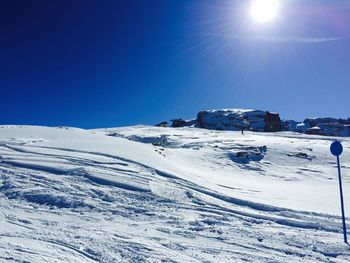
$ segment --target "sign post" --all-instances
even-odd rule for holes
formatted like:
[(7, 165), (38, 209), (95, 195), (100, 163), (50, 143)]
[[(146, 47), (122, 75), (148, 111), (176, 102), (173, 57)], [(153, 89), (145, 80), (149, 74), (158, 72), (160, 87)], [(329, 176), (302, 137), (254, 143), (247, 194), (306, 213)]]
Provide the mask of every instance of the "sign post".
[(341, 204), (342, 218), (343, 228), (344, 242), (347, 243), (348, 243), (347, 238), (347, 234), (345, 217), (344, 202), (342, 185), (341, 170), (339, 156), (342, 154), (343, 150), (342, 144), (338, 141), (336, 139), (336, 141), (332, 143), (331, 148), (330, 146), (331, 153), (337, 157), (338, 173), (339, 182), (340, 196)]

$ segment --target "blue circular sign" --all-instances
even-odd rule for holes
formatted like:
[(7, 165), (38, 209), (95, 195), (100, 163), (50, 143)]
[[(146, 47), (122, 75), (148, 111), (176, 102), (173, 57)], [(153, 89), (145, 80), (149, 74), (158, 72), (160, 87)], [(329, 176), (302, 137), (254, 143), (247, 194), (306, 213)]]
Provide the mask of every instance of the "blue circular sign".
[(333, 142), (330, 148), (332, 154), (336, 156), (337, 156), (341, 155), (343, 151), (343, 147), (341, 143), (338, 141), (334, 141), (336, 142)]

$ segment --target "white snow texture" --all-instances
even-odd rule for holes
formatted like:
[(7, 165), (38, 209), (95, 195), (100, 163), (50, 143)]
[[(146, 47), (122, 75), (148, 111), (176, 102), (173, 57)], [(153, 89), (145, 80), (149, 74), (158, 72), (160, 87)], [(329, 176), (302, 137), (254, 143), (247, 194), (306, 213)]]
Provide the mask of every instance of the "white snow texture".
[[(92, 130), (62, 127), (56, 128), (29, 126), (0, 126), (0, 262), (346, 262), (350, 262), (350, 249), (343, 241), (336, 161), (329, 151), (329, 147), (334, 138), (288, 132), (274, 133), (261, 133), (226, 131), (215, 131), (193, 128), (166, 128), (145, 126)], [(345, 199), (345, 212), (350, 216), (350, 139), (340, 138), (345, 149), (341, 159)]]

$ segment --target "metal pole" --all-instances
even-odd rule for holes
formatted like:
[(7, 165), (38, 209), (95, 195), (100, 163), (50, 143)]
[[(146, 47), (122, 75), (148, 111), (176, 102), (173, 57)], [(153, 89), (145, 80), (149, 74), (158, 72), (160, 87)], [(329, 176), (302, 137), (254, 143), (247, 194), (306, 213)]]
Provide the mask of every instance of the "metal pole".
[(344, 206), (343, 193), (342, 186), (341, 171), (340, 166), (339, 155), (337, 156), (338, 172), (339, 179), (340, 197), (341, 201), (342, 219), (343, 226), (344, 242), (347, 243), (348, 243), (347, 238), (347, 232), (346, 228), (345, 213)]

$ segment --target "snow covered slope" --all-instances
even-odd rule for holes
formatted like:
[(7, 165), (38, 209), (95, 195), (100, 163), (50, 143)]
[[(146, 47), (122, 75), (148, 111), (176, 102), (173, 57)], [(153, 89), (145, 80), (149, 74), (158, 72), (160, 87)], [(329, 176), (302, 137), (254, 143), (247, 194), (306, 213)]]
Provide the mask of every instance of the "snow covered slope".
[[(161, 128), (141, 126), (111, 129), (91, 130), (21, 126), (0, 126), (0, 261), (57, 262), (350, 262), (350, 248), (342, 243), (342, 239), (337, 176), (334, 159), (329, 152), (329, 145), (334, 138), (288, 133), (250, 133), (210, 131), (192, 128)], [(344, 152), (342, 159), (346, 207), (346, 212), (350, 214), (349, 190), (350, 186), (350, 140), (343, 138)]]

